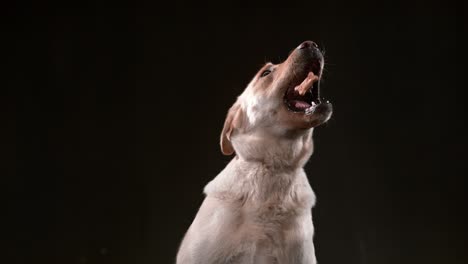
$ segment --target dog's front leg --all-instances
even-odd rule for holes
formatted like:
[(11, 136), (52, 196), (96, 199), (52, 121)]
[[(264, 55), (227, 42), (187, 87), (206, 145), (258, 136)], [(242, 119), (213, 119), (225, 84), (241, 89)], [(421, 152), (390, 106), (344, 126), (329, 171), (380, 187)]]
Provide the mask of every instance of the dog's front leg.
[(244, 257), (240, 245), (238, 237), (238, 233), (236, 228), (237, 210), (233, 209), (231, 203), (226, 203), (215, 198), (207, 197), (202, 204), (192, 224), (186, 234), (181, 244), (177, 257), (177, 264), (211, 264), (234, 263), (244, 263), (239, 261)]
[(281, 259), (280, 263), (297, 264), (317, 264), (313, 241), (314, 229), (310, 213), (306, 213), (298, 218), (293, 226), (290, 230), (285, 230), (285, 245), (286, 245), (284, 258)]

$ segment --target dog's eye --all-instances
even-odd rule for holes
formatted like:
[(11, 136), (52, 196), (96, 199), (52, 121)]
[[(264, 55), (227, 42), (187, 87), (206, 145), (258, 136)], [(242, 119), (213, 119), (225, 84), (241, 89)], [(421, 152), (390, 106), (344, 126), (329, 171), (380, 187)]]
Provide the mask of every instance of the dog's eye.
[(271, 70), (266, 70), (261, 73), (261, 77), (264, 77), (271, 73)]

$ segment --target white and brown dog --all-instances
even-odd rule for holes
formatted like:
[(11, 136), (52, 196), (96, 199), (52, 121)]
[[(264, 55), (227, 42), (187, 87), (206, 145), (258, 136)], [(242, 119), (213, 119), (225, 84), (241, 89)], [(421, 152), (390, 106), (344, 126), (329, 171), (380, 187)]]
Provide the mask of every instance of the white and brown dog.
[(332, 114), (332, 105), (320, 99), (319, 89), (320, 79), (324, 64), (323, 55), (315, 43), (307, 40), (297, 47), (283, 63), (277, 65), (269, 63), (263, 66), (229, 110), (221, 135), (221, 150), (224, 155), (236, 154), (223, 171), (208, 184), (204, 190), (206, 197), (182, 242), (177, 257), (177, 264), (315, 264), (316, 260), (313, 242), (314, 227), (312, 221), (311, 209), (315, 202), (315, 196), (309, 183), (303, 168), (313, 151), (312, 133), (314, 128), (326, 122)]

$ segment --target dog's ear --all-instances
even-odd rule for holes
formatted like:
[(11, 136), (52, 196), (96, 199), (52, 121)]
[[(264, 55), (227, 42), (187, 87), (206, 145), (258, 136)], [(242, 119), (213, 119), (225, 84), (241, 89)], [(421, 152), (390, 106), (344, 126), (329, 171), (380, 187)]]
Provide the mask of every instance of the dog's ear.
[(227, 115), (221, 135), (220, 141), (221, 151), (224, 155), (231, 155), (235, 152), (231, 141), (231, 135), (234, 129), (240, 129), (243, 123), (244, 116), (240, 103), (236, 102), (229, 110)]

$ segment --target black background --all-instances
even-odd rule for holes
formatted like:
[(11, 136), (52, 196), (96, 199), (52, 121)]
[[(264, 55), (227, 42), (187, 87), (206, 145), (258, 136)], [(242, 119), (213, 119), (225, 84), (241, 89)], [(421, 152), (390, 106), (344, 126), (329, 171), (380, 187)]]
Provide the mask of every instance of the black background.
[(69, 8), (38, 2), (34, 5), (5, 7), (3, 38), (5, 44), (6, 88), (2, 90), (2, 178), (7, 206), (2, 209), (7, 233), (3, 238), (8, 263), (174, 263), (177, 247), (203, 199), (202, 188), (230, 161), (220, 153), (218, 139), (227, 110), (263, 63), (270, 61), (277, 63), (286, 58), (289, 51), (307, 39), (315, 40), (327, 54), (323, 87), (326, 98), (333, 102), (335, 111), (332, 119), (314, 132), (316, 151), (305, 168), (318, 198), (314, 213), (316, 255), (321, 264), (345, 263), (368, 264), (403, 263), (463, 263), (466, 257), (464, 233), (466, 229), (464, 178), (466, 150), (464, 102), (466, 93), (459, 75), (463, 4), (448, 1), (368, 2), (349, 1), (345, 4), (329, 1), (281, 4), (262, 3), (272, 8), (240, 8), (241, 4), (227, 3), (216, 7), (190, 8), (175, 0), (172, 7), (141, 3), (122, 6), (93, 4)]

